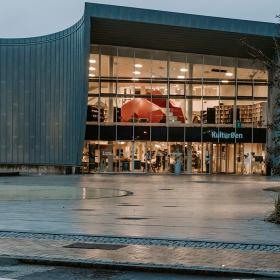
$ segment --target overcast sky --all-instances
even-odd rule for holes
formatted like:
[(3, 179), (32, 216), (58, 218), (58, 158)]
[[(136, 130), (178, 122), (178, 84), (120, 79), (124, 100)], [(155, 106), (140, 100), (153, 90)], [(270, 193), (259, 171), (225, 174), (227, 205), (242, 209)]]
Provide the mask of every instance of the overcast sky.
[[(0, 0), (0, 37), (27, 37), (47, 34), (62, 30), (72, 25), (82, 16), (84, 7), (84, 0)], [(276, 21), (275, 15), (280, 13), (280, 0), (114, 0), (92, 1), (88, 0), (87, 2), (91, 2), (136, 7), (171, 11), (214, 16), (243, 19), (272, 22)]]

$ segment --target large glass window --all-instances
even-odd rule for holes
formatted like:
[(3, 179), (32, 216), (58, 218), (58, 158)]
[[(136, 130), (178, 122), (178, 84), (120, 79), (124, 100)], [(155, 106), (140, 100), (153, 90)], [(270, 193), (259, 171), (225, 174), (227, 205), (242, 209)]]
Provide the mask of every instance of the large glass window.
[(92, 78), (99, 77), (100, 62), (99, 55), (100, 48), (97, 46), (92, 46), (91, 51), (91, 53), (89, 59), (89, 78)]
[[(87, 124), (96, 128), (91, 140), (85, 145), (88, 159), (92, 153), (92, 164), (96, 170), (103, 172), (174, 172), (176, 161), (180, 160), (182, 165), (182, 171), (189, 172), (204, 172), (208, 173), (231, 172), (260, 172), (260, 164), (254, 168), (252, 163), (250, 169), (244, 167), (247, 153), (255, 153), (258, 163), (263, 150), (261, 144), (254, 143), (254, 130), (267, 127), (268, 72), (251, 60), (195, 54), (138, 49), (123, 47), (92, 45), (89, 60), (88, 107)], [(228, 143), (222, 138), (227, 136), (227, 131), (236, 131), (245, 128), (249, 130), (248, 138), (250, 143), (239, 143), (236, 139)]]
[(204, 79), (206, 79), (221, 80), (224, 76), (224, 71), (226, 71), (221, 66), (221, 58), (216, 56), (205, 56), (204, 60), (203, 75)]
[(235, 97), (235, 85), (224, 83), (223, 82), (220, 86), (220, 96), (223, 97)]
[(237, 75), (237, 79), (244, 80), (263, 80), (267, 81), (268, 79), (268, 71), (264, 69), (262, 65), (257, 64), (255, 61), (246, 59), (238, 59)]
[(238, 96), (247, 97), (248, 99), (252, 99), (253, 95), (253, 85), (247, 85), (239, 84), (238, 87)]
[(244, 100), (238, 100), (237, 103), (237, 108), (236, 113), (237, 111), (236, 118), (237, 122), (239, 127), (252, 127), (253, 125), (253, 114), (255, 114), (253, 106), (253, 101), (251, 100), (246, 101)]
[(268, 86), (266, 85), (262, 85), (254, 84), (254, 98), (260, 98), (258, 97), (268, 98)]
[(200, 125), (202, 123), (203, 119), (203, 103), (202, 99), (193, 99), (192, 108), (192, 124), (196, 125)]

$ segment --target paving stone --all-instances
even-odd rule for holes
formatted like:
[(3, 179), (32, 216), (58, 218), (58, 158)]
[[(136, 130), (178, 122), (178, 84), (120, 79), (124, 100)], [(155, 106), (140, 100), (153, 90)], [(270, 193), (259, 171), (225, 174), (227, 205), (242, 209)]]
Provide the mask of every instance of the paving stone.
[(220, 250), (228, 249), (232, 249), (244, 251), (255, 251), (280, 252), (280, 246), (273, 245), (275, 246), (260, 244), (249, 244), (237, 243), (215, 242), (196, 241), (180, 240), (176, 240), (145, 238), (134, 238), (112, 237), (84, 236), (86, 235), (72, 235), (40, 234), (8, 232), (0, 232), (0, 238), (16, 238), (36, 240), (51, 240), (74, 241), (88, 242), (95, 243), (114, 244), (143, 245), (150, 246), (171, 247), (175, 248), (180, 247), (201, 248), (222, 249)]
[[(264, 192), (263, 188), (279, 186), (278, 179), (262, 177), (214, 176), (184, 176), (180, 177), (170, 176), (107, 176), (95, 175), (93, 176), (59, 176), (8, 178), (4, 181), (0, 179), (0, 255), (14, 255), (41, 258), (53, 258), (111, 263), (166, 266), (207, 268), (212, 269), (240, 269), (258, 271), (278, 272), (280, 255), (280, 226), (265, 222), (264, 218), (273, 210), (275, 194)], [(77, 195), (83, 188), (93, 189), (126, 190), (130, 196), (108, 198), (67, 200), (74, 188)], [(98, 255), (85, 249), (62, 248), (74, 242), (127, 245), (116, 252), (98, 250)], [(45, 200), (39, 195), (54, 190), (61, 192), (59, 200)], [(18, 201), (5, 201), (1, 195), (5, 191), (8, 198), (20, 193), (22, 199)], [(28, 194), (32, 194), (36, 190), (36, 198), (28, 199)], [(121, 205), (141, 205), (141, 207), (118, 207)], [(73, 211), (73, 209), (87, 210), (94, 207), (94, 211)], [(172, 192), (157, 191), (172, 187)], [(177, 207), (162, 207), (166, 205), (176, 205)], [(129, 219), (119, 220), (123, 217)]]
[[(184, 239), (192, 239), (234, 242), (265, 243), (269, 241), (280, 245), (280, 227), (276, 225), (265, 222), (264, 218), (273, 210), (275, 194), (262, 189), (279, 187), (279, 180), (274, 178), (246, 176), (178, 176), (114, 176), (90, 175), (88, 176), (45, 176), (19, 177), (0, 179), (0, 230), (17, 231), (25, 230), (29, 231), (77, 234), (75, 233), (98, 235), (154, 237)], [(78, 200), (65, 200), (74, 189), (76, 193), (84, 188), (91, 189), (126, 190), (134, 195), (122, 197)], [(40, 200), (40, 194), (47, 194), (52, 197), (60, 190), (60, 200)], [(5, 201), (1, 192), (10, 197), (19, 194), (27, 200), (15, 201)], [(117, 220), (122, 217), (142, 217), (146, 220)], [(141, 207), (119, 207), (118, 204), (141, 205)], [(74, 208), (84, 210), (94, 208), (95, 212), (73, 211)], [(171, 192), (158, 191), (159, 188), (173, 188)], [(175, 205), (179, 208), (165, 208), (164, 205)], [(37, 195), (31, 196), (36, 191)], [(29, 194), (33, 199), (28, 199)]]
[[(250, 250), (243, 250), (231, 248), (221, 249), (207, 247), (207, 242), (201, 242), (201, 248), (196, 248), (193, 246), (181, 246), (175, 241), (176, 247), (170, 246), (171, 239), (168, 243), (164, 242), (164, 246), (151, 244), (130, 244), (128, 238), (125, 246), (119, 246), (118, 250), (114, 250), (98, 248), (96, 250), (76, 248), (69, 248), (69, 240), (63, 236), (63, 240), (30, 238), (14, 238), (4, 237), (0, 238), (0, 256), (9, 256), (15, 258), (27, 258), (43, 260), (60, 260), (86, 263), (120, 265), (155, 267), (163, 267), (173, 269), (194, 269), (220, 271), (240, 271), (248, 273), (254, 273), (280, 276), (280, 252), (263, 251), (251, 245)], [(99, 237), (91, 237), (97, 241)], [(141, 239), (136, 240), (141, 241)]]

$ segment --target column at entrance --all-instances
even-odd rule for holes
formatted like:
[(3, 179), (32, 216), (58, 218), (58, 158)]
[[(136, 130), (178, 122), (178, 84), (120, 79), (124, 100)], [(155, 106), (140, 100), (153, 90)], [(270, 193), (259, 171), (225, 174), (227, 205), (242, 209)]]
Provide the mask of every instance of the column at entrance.
[(193, 143), (189, 142), (187, 144), (187, 173), (190, 174), (192, 173), (192, 144)]
[[(113, 142), (109, 140), (109, 144), (110, 152), (108, 156), (108, 172), (113, 172)], [(108, 122), (111, 123), (114, 121), (114, 117), (113, 114), (114, 110), (113, 97), (109, 97), (108, 116)], [(113, 70), (114, 62), (114, 58), (115, 57), (111, 56), (109, 58), (109, 77), (113, 78)], [(109, 84), (109, 94), (112, 94), (114, 89), (113, 83), (111, 81)]]
[[(193, 85), (190, 83), (188, 86), (188, 94), (189, 98), (187, 100), (187, 123), (188, 125), (192, 124), (192, 120), (193, 104), (191, 97), (193, 94)], [(188, 142), (187, 145), (187, 173), (190, 174), (192, 173), (192, 142)], [(189, 79), (191, 80), (193, 77), (193, 64), (189, 64)]]
[[(113, 97), (109, 97), (108, 115), (108, 122), (111, 123), (112, 123), (114, 119), (113, 112), (114, 106), (113, 102), (114, 98)], [(114, 68), (113, 70), (114, 64), (114, 58), (115, 57), (111, 56), (109, 58), (109, 69), (108, 74), (109, 72), (109, 77), (112, 78), (114, 73)], [(109, 94), (113, 94), (114, 92), (114, 85), (111, 81), (109, 84)]]
[(213, 172), (213, 143), (208, 144), (210, 145), (209, 150), (209, 174), (212, 174)]

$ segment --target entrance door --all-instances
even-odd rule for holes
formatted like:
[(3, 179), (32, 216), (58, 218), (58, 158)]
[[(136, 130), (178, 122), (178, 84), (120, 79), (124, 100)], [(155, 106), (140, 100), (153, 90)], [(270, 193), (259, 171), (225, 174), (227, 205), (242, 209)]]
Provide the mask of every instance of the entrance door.
[(215, 174), (222, 173), (234, 173), (235, 165), (235, 161), (234, 144), (213, 144), (213, 159), (212, 163), (213, 173), (217, 173)]
[(113, 149), (113, 142), (108, 142), (108, 144), (99, 145), (100, 156), (99, 171), (100, 172), (113, 172), (113, 164), (114, 160)]

